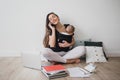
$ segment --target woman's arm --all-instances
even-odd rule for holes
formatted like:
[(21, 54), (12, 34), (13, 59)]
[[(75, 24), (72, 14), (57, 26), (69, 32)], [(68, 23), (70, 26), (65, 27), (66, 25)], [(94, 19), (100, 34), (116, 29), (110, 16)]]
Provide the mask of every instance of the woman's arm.
[(53, 34), (49, 35), (49, 46), (51, 47), (55, 47), (56, 42), (55, 44), (56, 40), (55, 33), (55, 27), (51, 26), (51, 24), (49, 24), (50, 29), (51, 27), (52, 33)]
[(73, 46), (75, 44), (75, 40), (73, 36), (72, 41), (70, 45), (71, 46)]
[(63, 41), (63, 43), (59, 43), (59, 46), (62, 47), (69, 47), (74, 45), (75, 43), (74, 37), (73, 36), (72, 41), (71, 43), (66, 42), (68, 41)]

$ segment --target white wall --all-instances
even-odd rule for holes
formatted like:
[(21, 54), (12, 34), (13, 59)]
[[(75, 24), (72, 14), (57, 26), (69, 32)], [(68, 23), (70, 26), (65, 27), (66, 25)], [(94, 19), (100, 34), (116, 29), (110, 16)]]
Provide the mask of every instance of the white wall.
[(77, 35), (76, 33), (75, 36), (78, 39), (83, 39), (92, 38), (92, 40), (97, 41), (103, 41), (107, 55), (118, 56), (120, 56), (120, 35), (119, 37), (120, 31), (120, 0), (0, 0), (0, 56), (19, 56), (21, 52), (25, 50), (39, 51), (43, 48), (42, 42), (44, 35), (44, 30), (46, 15), (50, 12), (54, 12), (59, 15), (60, 18), (62, 23), (68, 23), (73, 24), (76, 28)]

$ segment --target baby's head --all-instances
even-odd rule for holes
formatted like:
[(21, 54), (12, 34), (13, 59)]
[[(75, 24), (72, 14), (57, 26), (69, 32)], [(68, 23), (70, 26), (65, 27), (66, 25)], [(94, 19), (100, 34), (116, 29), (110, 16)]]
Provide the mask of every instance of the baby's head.
[(70, 25), (69, 24), (66, 28), (66, 32), (70, 33), (74, 33), (75, 30), (74, 26)]

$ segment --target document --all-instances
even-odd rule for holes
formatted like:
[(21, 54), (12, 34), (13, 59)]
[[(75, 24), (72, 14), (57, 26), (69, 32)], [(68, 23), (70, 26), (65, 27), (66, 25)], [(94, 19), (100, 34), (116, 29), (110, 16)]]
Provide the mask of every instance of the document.
[(91, 75), (90, 72), (86, 71), (86, 70), (79, 67), (74, 67), (72, 68), (67, 68), (67, 69), (69, 73), (70, 77), (89, 77)]

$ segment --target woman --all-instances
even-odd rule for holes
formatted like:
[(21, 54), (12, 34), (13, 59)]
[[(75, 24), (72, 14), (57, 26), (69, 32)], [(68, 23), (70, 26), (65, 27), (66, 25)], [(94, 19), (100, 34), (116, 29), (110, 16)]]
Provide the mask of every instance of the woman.
[(73, 37), (72, 40), (72, 41), (73, 42), (69, 43), (66, 41), (65, 41), (61, 43), (57, 41), (58, 39), (58, 35), (62, 32), (66, 32), (65, 26), (64, 26), (60, 23), (60, 19), (59, 18), (57, 14), (56, 16), (56, 14), (52, 12), (48, 14), (46, 18), (46, 31), (43, 43), (45, 48), (45, 50), (43, 52), (43, 56), (50, 61), (58, 62), (67, 63), (79, 63), (80, 61), (79, 57), (80, 58), (83, 54), (84, 56), (84, 50), (85, 52), (84, 46), (74, 47), (76, 48), (70, 49), (70, 47), (74, 45), (75, 41)]

